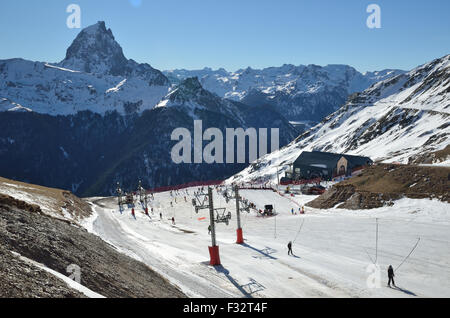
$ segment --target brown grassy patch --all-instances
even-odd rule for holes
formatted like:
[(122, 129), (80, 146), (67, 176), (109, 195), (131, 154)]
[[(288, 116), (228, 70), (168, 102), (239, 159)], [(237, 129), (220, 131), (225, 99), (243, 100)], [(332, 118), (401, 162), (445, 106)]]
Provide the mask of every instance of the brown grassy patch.
[(438, 197), (444, 199), (443, 201), (449, 201), (450, 172), (450, 168), (446, 167), (436, 167), (408, 165), (380, 164), (366, 169), (360, 176), (349, 179), (339, 184), (343, 186), (348, 185), (354, 186), (356, 191), (361, 192), (367, 192), (381, 194), (395, 194), (404, 195), (411, 198), (431, 198)]
[(439, 163), (444, 161), (450, 158), (450, 145), (449, 145), (444, 148), (444, 149), (432, 152), (426, 152), (410, 158), (409, 161), (410, 164), (428, 164)]
[(68, 217), (67, 212), (73, 220), (78, 220), (87, 217), (91, 215), (91, 209), (89, 204), (68, 191), (20, 182), (0, 177), (0, 193), (6, 196), (10, 196), (20, 201), (26, 202), (27, 204), (39, 206), (43, 213), (55, 216), (61, 216)]
[(392, 204), (392, 201), (402, 197), (415, 198), (435, 198), (450, 203), (450, 168), (446, 167), (436, 167), (408, 165), (378, 164), (364, 170), (362, 174), (358, 176), (342, 182), (334, 186), (321, 196), (307, 205), (317, 208), (330, 208), (338, 205), (339, 208), (360, 209), (367, 209), (380, 207), (387, 204)]

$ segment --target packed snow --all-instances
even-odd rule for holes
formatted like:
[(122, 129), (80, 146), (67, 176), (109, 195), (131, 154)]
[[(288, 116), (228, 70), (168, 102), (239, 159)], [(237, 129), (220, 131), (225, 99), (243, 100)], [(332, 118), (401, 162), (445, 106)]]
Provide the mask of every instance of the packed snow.
[[(221, 266), (210, 266), (208, 248), (211, 244), (211, 238), (208, 233), (209, 210), (201, 210), (196, 214), (191, 202), (195, 188), (190, 188), (187, 194), (182, 190), (172, 196), (169, 192), (155, 194), (149, 205), (149, 216), (145, 216), (143, 206), (136, 205), (134, 218), (129, 206), (120, 211), (115, 198), (89, 198), (95, 212), (92, 218), (83, 225), (89, 230), (98, 235), (124, 253), (145, 263), (182, 289), (190, 297), (280, 297), (284, 298), (309, 297), (450, 297), (450, 214), (449, 205), (440, 201), (423, 199), (401, 199), (392, 206), (371, 210), (353, 211), (336, 209), (318, 210), (306, 207), (306, 214), (300, 216), (299, 209), (316, 196), (301, 195), (291, 196), (269, 190), (241, 190), (240, 195), (256, 205), (256, 209), (264, 209), (265, 204), (273, 204), (277, 213), (277, 217), (259, 217), (256, 210), (240, 213), (245, 241), (243, 245), (236, 244), (236, 218), (235, 201), (226, 202), (223, 196), (214, 190), (214, 208), (223, 207), (232, 213), (232, 219), (227, 227), (224, 223), (216, 224), (217, 242), (220, 250)], [(395, 278), (398, 288), (387, 288), (387, 267), (391, 264), (397, 269)], [(370, 272), (375, 259), (381, 271), (379, 276)], [(293, 241), (293, 256), (288, 256), (286, 244)], [(405, 259), (420, 238), (419, 244), (409, 258)], [(376, 225), (378, 221), (378, 248), (376, 251)], [(380, 283), (372, 285), (372, 277)], [(170, 220), (175, 217), (175, 226)]]

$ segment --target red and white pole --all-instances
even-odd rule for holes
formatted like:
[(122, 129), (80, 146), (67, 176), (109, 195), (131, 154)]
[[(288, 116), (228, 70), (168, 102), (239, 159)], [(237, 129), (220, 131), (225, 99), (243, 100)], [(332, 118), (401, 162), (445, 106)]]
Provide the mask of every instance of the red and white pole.
[(212, 246), (209, 247), (210, 261), (210, 265), (214, 266), (221, 265), (219, 251), (219, 246), (216, 245), (215, 223), (214, 218), (213, 194), (212, 188), (208, 187), (209, 208), (210, 212), (210, 220), (211, 232)]
[(243, 244), (244, 242), (243, 235), (243, 231), (241, 226), (240, 215), (240, 205), (239, 200), (240, 202), (239, 192), (239, 188), (236, 184), (235, 189), (236, 204), (237, 222), (237, 239), (236, 243), (239, 244)]

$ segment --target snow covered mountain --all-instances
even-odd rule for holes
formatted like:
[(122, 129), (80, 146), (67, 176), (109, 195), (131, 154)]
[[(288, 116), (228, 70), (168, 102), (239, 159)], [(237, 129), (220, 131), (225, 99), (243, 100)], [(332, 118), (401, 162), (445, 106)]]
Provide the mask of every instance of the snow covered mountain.
[[(123, 142), (119, 153), (109, 151), (104, 160), (109, 163), (107, 167), (102, 169), (96, 179), (102, 182), (95, 181), (88, 187), (83, 189), (86, 194), (99, 193), (110, 193), (114, 190), (113, 186), (117, 180), (126, 185), (135, 185), (137, 179), (141, 179), (145, 187), (150, 187), (184, 183), (192, 181), (205, 180), (222, 180), (245, 168), (248, 164), (204, 163), (189, 163), (175, 164), (171, 157), (171, 150), (177, 142), (171, 140), (171, 133), (176, 129), (181, 127), (189, 130), (194, 137), (194, 120), (201, 120), (203, 129), (216, 128), (223, 132), (228, 128), (269, 128), (279, 128), (279, 141), (281, 146), (287, 144), (299, 134), (279, 113), (267, 106), (252, 107), (236, 102), (227, 100), (209, 92), (202, 87), (196, 77), (185, 80), (172, 90), (158, 105), (155, 109), (145, 112), (135, 120), (131, 126), (124, 132), (120, 138)], [(204, 141), (203, 148), (210, 142)]]
[(132, 60), (127, 60), (123, 54), (122, 49), (116, 41), (110, 29), (106, 29), (104, 22), (99, 22), (81, 31), (67, 51), (65, 59), (59, 63), (32, 62), (21, 59), (0, 60), (0, 97), (3, 101), (7, 99), (13, 104), (9, 105), (4, 102), (0, 104), (0, 111), (14, 111), (17, 104), (38, 113), (54, 115), (67, 115), (86, 110), (102, 114), (107, 112), (116, 111), (121, 114), (140, 113), (148, 109), (152, 109), (167, 92), (169, 87), (168, 79), (159, 71), (146, 64), (139, 64)]
[(116, 41), (112, 33), (111, 29), (106, 29), (105, 22), (101, 21), (96, 24), (82, 30), (67, 50), (65, 59), (57, 65), (61, 67), (82, 72), (107, 75), (118, 76), (129, 78), (137, 77), (147, 82), (150, 86), (154, 85), (159, 86), (166, 86), (168, 82), (167, 78), (159, 71), (146, 64), (139, 64), (130, 58), (128, 61), (124, 55), (121, 47)]
[(261, 179), (268, 180), (276, 180), (277, 169), (283, 170), (304, 151), (324, 151), (368, 156), (377, 161), (407, 163), (419, 156), (446, 148), (449, 144), (450, 126), (450, 55), (448, 55), (416, 68), (411, 71), (377, 83), (361, 93), (357, 93), (351, 96), (345, 106), (329, 116), (318, 125), (301, 135), (293, 142), (279, 151), (265, 156), (231, 179), (240, 181)]
[(298, 136), (298, 131), (274, 109), (265, 105), (254, 107), (222, 98), (204, 89), (196, 78), (189, 78), (172, 87), (164, 74), (148, 65), (126, 59), (120, 46), (115, 40), (111, 30), (107, 29), (104, 22), (99, 22), (81, 31), (68, 49), (64, 60), (53, 64), (15, 59), (0, 61), (0, 175), (18, 180), (67, 189), (81, 195), (110, 194), (118, 180), (126, 187), (134, 187), (136, 180), (141, 179), (147, 188), (200, 180), (214, 180), (226, 178), (243, 169), (246, 164), (222, 165), (176, 165), (171, 159), (171, 149), (175, 143), (171, 139), (171, 134), (175, 128), (186, 128), (193, 134), (194, 120), (202, 120), (205, 128), (214, 127), (223, 131), (227, 128), (280, 128), (280, 145), (285, 145)]
[[(169, 155), (175, 142), (170, 139), (175, 128), (187, 128), (193, 136), (194, 120), (202, 120), (204, 129), (214, 127), (223, 131), (227, 128), (280, 128), (280, 146), (285, 146), (300, 134), (285, 118), (292, 120), (296, 118), (319, 120), (346, 99), (349, 92), (358, 91), (377, 79), (393, 76), (396, 70), (363, 75), (346, 66), (308, 67), (285, 66), (257, 71), (249, 69), (237, 72), (233, 83), (227, 83), (230, 74), (223, 70), (212, 76), (207, 75), (212, 71), (207, 69), (200, 80), (194, 77), (178, 78), (178, 85), (172, 86), (167, 77), (147, 64), (140, 64), (125, 58), (121, 48), (102, 21), (81, 31), (68, 50), (64, 60), (53, 64), (15, 59), (0, 61), (0, 175), (13, 179), (70, 190), (80, 195), (111, 194), (117, 181), (132, 189), (139, 178), (147, 188), (195, 181), (224, 179), (245, 168), (247, 164), (175, 164)], [(430, 79), (424, 80), (413, 72), (388, 80), (375, 85), (356, 97), (361, 99), (379, 95), (391, 103), (397, 82), (407, 82), (406, 86), (431, 92), (434, 103), (421, 105), (423, 109), (434, 108), (442, 93), (433, 91), (428, 86), (438, 86)], [(214, 91), (215, 76), (220, 74), (224, 89), (234, 88), (233, 94)], [(427, 103), (431, 100), (417, 93), (408, 100), (405, 96), (405, 106), (419, 102)], [(437, 136), (428, 143), (432, 145), (441, 142), (442, 137)], [(366, 105), (351, 106), (356, 109), (371, 108)], [(425, 87), (413, 86), (422, 81)], [(372, 101), (377, 106), (384, 103)], [(437, 74), (436, 79), (445, 75)], [(341, 145), (337, 142), (330, 147)], [(339, 111), (331, 117), (340, 115)], [(258, 102), (262, 98), (267, 102)], [(317, 127), (311, 131), (321, 130)]]
[[(211, 127), (217, 128), (224, 132), (226, 128), (280, 128), (280, 146), (286, 145), (299, 134), (279, 113), (267, 106), (252, 107), (236, 102), (224, 99), (203, 89), (197, 79), (193, 78), (182, 82), (163, 98), (156, 108), (128, 116), (123, 116), (116, 112), (101, 115), (87, 111), (65, 116), (54, 116), (32, 112), (23, 112), (11, 111), (0, 113), (0, 175), (17, 180), (28, 181), (38, 184), (66, 189), (83, 196), (114, 193), (115, 183), (120, 181), (124, 188), (134, 189), (138, 179), (142, 180), (144, 187), (149, 188), (201, 180), (222, 180), (245, 168), (247, 164), (175, 164), (171, 158), (171, 150), (176, 142), (171, 140), (171, 135), (175, 128), (187, 128), (194, 136), (194, 120), (202, 120), (204, 129)], [(4, 104), (12, 106), (7, 99)]]
[(242, 102), (249, 105), (270, 105), (275, 107), (287, 118), (297, 121), (320, 121), (327, 115), (333, 112), (343, 105), (350, 94), (362, 91), (377, 82), (404, 73), (399, 70), (385, 70), (378, 72), (368, 72), (363, 74), (346, 65), (328, 65), (324, 67), (313, 65), (304, 66), (284, 65), (280, 67), (272, 67), (260, 70), (249, 68), (231, 72), (221, 69), (215, 71), (209, 68), (191, 71), (185, 70), (176, 70), (163, 72), (171, 82), (176, 83), (188, 77), (198, 76), (204, 88), (224, 98)]
[(203, 88), (197, 77), (187, 78), (178, 85), (172, 88), (168, 94), (158, 104), (155, 108), (177, 108), (181, 109), (190, 115), (194, 119), (201, 119), (200, 115), (206, 111), (219, 114), (232, 120), (235, 122), (233, 127), (240, 127), (245, 129), (252, 127), (279, 127), (282, 133), (288, 131), (287, 135), (282, 136), (283, 142), (290, 141), (297, 137), (295, 129), (289, 123), (277, 110), (272, 107), (265, 105), (251, 107), (239, 102), (222, 98), (215, 94)]

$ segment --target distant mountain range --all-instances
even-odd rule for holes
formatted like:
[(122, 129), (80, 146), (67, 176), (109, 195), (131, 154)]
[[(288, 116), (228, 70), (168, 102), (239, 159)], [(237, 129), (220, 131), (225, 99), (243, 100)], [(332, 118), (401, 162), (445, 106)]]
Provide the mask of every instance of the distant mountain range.
[(249, 68), (239, 70), (235, 72), (228, 72), (224, 69), (214, 70), (208, 68), (193, 71), (183, 70), (163, 71), (172, 83), (176, 83), (189, 77), (197, 76), (204, 88), (222, 97), (241, 102), (250, 106), (261, 105), (271, 105), (284, 116), (292, 121), (319, 121), (342, 106), (350, 94), (362, 91), (379, 81), (394, 77), (405, 72), (400, 70), (385, 70), (377, 72), (368, 72), (363, 74), (348, 65), (330, 65), (323, 67), (315, 65), (302, 66), (284, 65), (280, 67), (272, 67), (260, 70)]

